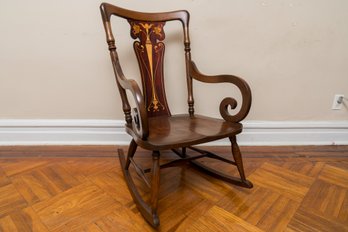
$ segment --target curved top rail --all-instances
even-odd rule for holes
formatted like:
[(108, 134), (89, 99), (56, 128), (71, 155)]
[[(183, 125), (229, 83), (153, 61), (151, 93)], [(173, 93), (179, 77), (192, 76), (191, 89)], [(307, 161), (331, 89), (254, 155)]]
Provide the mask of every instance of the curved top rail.
[(185, 25), (187, 25), (189, 20), (189, 12), (185, 10), (174, 11), (170, 12), (156, 12), (152, 13), (144, 12), (139, 12), (126, 9), (106, 3), (102, 3), (100, 6), (100, 9), (102, 13), (104, 22), (105, 21), (110, 21), (111, 14), (112, 15), (116, 15), (123, 18), (128, 19), (130, 19), (138, 21), (154, 21), (152, 22), (166, 21), (179, 20)]

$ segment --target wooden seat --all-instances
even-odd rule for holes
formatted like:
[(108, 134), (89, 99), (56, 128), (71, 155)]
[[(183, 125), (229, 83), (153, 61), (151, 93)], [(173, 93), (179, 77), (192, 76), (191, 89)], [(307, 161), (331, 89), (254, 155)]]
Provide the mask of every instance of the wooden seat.
[[(202, 74), (191, 59), (191, 52), (189, 34), (189, 13), (184, 10), (161, 13), (145, 13), (128, 10), (103, 2), (100, 7), (108, 46), (119, 92), (122, 100), (122, 108), (125, 116), (126, 130), (133, 138), (131, 142), (126, 157), (122, 149), (117, 150), (122, 170), (127, 184), (134, 201), (144, 218), (154, 227), (158, 227), (160, 223), (157, 213), (158, 203), (158, 195), (160, 179), (160, 169), (182, 165), (188, 163), (199, 170), (227, 182), (244, 187), (251, 188), (253, 184), (246, 179), (241, 155), (235, 136), (243, 131), (241, 122), (247, 115), (251, 105), (251, 92), (247, 83), (241, 78), (231, 75), (220, 75), (210, 76)], [(180, 21), (183, 27), (184, 40), (183, 44), (186, 68), (188, 114), (172, 115), (167, 102), (164, 85), (164, 65), (165, 39), (164, 26), (167, 21)], [(222, 100), (219, 109), (222, 119), (212, 118), (195, 114), (194, 109), (193, 86), (193, 79), (206, 83), (226, 83), (236, 86), (240, 91), (242, 99), (238, 112), (232, 116), (227, 108), (235, 109), (239, 103), (233, 98), (227, 97)], [(116, 49), (115, 40), (111, 27), (110, 19), (112, 15), (124, 18), (130, 25), (130, 35), (134, 39), (133, 46), (137, 58), (142, 80), (142, 93), (136, 81), (126, 78), (123, 73)], [(233, 159), (229, 159), (193, 146), (200, 144), (217, 140), (225, 138), (230, 139)], [(236, 166), (240, 175), (240, 179), (214, 169), (199, 160), (201, 158), (210, 158), (231, 164)], [(135, 162), (134, 158), (138, 146), (148, 150), (152, 151), (152, 167), (145, 169)], [(148, 201), (144, 201), (133, 180), (130, 168), (131, 163), (136, 173), (150, 190), (150, 196)], [(162, 150), (170, 150), (177, 155), (178, 159), (160, 165), (160, 155)], [(126, 91), (132, 94), (136, 106), (132, 109), (129, 103)], [(178, 90), (179, 94), (185, 91)]]
[[(232, 123), (222, 120), (199, 115), (195, 115), (192, 117), (188, 115), (174, 115), (169, 117), (165, 116), (153, 117), (148, 119), (149, 127), (155, 133), (150, 133), (147, 140), (143, 140), (134, 135), (137, 144), (146, 149), (152, 150), (157, 149), (161, 150), (166, 149), (170, 149), (184, 147), (212, 141), (216, 140), (220, 138), (225, 138), (240, 133), (242, 130), (242, 125), (239, 123)], [(132, 135), (133, 131), (132, 126), (126, 130)]]

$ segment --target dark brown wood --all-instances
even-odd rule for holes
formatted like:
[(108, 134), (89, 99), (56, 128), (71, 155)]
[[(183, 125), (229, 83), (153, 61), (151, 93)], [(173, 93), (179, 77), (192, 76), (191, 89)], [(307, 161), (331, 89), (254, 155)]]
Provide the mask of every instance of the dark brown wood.
[(223, 118), (227, 121), (234, 122), (238, 122), (244, 119), (248, 115), (251, 105), (252, 98), (251, 91), (249, 86), (242, 78), (232, 75), (217, 75), (211, 76), (203, 74), (199, 72), (194, 62), (191, 60), (190, 67), (190, 76), (196, 80), (207, 83), (229, 83), (233, 84), (238, 87), (241, 93), (242, 97), (242, 105), (239, 111), (234, 115), (230, 115), (228, 111), (228, 107), (235, 109), (237, 105), (237, 101), (233, 98), (229, 97), (223, 99), (223, 100), (220, 104), (220, 113)]
[(135, 170), (137, 174), (144, 182), (148, 188), (151, 188), (150, 182), (146, 176), (145, 173), (146, 170), (145, 170), (139, 166), (139, 164), (135, 162), (133, 158), (130, 159), (130, 160), (135, 169)]
[(171, 116), (170, 111), (167, 103), (164, 84), (163, 63), (165, 47), (164, 43), (162, 42), (165, 38), (164, 29), (163, 29), (165, 22), (148, 22), (128, 20), (131, 26), (131, 35), (133, 39), (140, 39), (134, 42), (134, 49), (137, 57), (142, 79), (144, 99), (145, 99), (145, 106), (149, 117), (166, 115), (167, 116)]
[(129, 147), (128, 151), (127, 160), (125, 165), (125, 169), (128, 170), (131, 160), (133, 157), (136, 151), (137, 147), (137, 145), (135, 141), (133, 140), (135, 139), (132, 139), (130, 144)]
[(160, 182), (160, 170), (159, 161), (160, 155), (159, 151), (153, 151), (152, 158), (153, 165), (152, 168), (151, 190), (151, 196), (150, 201), (152, 213), (153, 221), (153, 225), (156, 227), (158, 227), (160, 223), (157, 213), (158, 199), (159, 188)]
[[(210, 76), (200, 73), (191, 58), (191, 53), (189, 33), (189, 13), (184, 10), (160, 13), (147, 13), (132, 11), (102, 2), (100, 8), (108, 45), (116, 79), (119, 89), (126, 121), (126, 130), (133, 138), (128, 151), (127, 161), (124, 161), (123, 153), (119, 151), (121, 164), (126, 181), (132, 196), (140, 212), (149, 223), (156, 228), (160, 224), (157, 214), (160, 168), (172, 167), (189, 163), (208, 174), (224, 181), (248, 188), (252, 187), (251, 181), (246, 180), (241, 155), (236, 141), (235, 136), (242, 132), (242, 126), (239, 122), (247, 116), (251, 105), (251, 92), (247, 83), (241, 78), (231, 75), (220, 75)], [(165, 39), (164, 26), (167, 21), (180, 21), (183, 28), (184, 40), (183, 42), (185, 57), (188, 98), (188, 114), (176, 115), (171, 115), (167, 101), (165, 91), (163, 66), (165, 45)], [(220, 112), (222, 119), (213, 118), (195, 114), (194, 109), (193, 86), (192, 79), (208, 83), (229, 83), (234, 85), (240, 90), (242, 97), (242, 102), (239, 112), (233, 115), (229, 114), (228, 107), (235, 109), (238, 103), (234, 98), (226, 97), (220, 104)], [(141, 74), (143, 91), (141, 91), (137, 83), (133, 80), (127, 79), (124, 75), (118, 57), (114, 37), (111, 29), (110, 18), (113, 15), (123, 18), (130, 23), (130, 36), (136, 40), (133, 44)], [(192, 147), (199, 144), (213, 141), (225, 138), (231, 138), (232, 152), (235, 162), (213, 153)], [(197, 158), (208, 158), (237, 166), (241, 178), (237, 178), (199, 162)], [(151, 185), (151, 197), (147, 202), (141, 197), (132, 179), (129, 169), (129, 164), (133, 164), (137, 173), (147, 186)], [(134, 156), (137, 146), (152, 151), (153, 163), (152, 168), (142, 169), (135, 161)], [(171, 150), (182, 159), (159, 165), (160, 154), (163, 150)], [(130, 91), (133, 95), (136, 108), (130, 110), (129, 102), (125, 91)], [(187, 154), (187, 147), (201, 154), (194, 157)], [(150, 183), (145, 175), (152, 169), (152, 178)]]
[(206, 157), (219, 160), (224, 162), (229, 163), (233, 165), (236, 165), (236, 162), (233, 161), (225, 158), (221, 156), (205, 150), (199, 149), (195, 147), (187, 147), (190, 149), (198, 152), (205, 155)]
[(148, 124), (151, 129), (151, 132), (146, 140), (141, 139), (137, 137), (132, 128), (126, 128), (127, 132), (132, 135), (137, 144), (143, 148), (150, 150), (163, 150), (184, 147), (204, 143), (231, 136), (232, 135), (240, 133), (242, 130), (242, 125), (238, 123), (232, 123), (219, 119), (212, 118), (199, 115), (190, 116), (185, 114), (181, 115), (174, 115), (170, 117), (163, 116), (159, 117), (148, 118)]
[(232, 136), (228, 138), (230, 139), (232, 146), (232, 154), (234, 158), (237, 168), (241, 178), (241, 180), (247, 187), (252, 188), (252, 186), (253, 186), (251, 182), (247, 180), (246, 179), (244, 171), (243, 163), (241, 153), (238, 145), (236, 140), (236, 136)]
[[(119, 149), (118, 152), (120, 163), (123, 173), (125, 179), (129, 190), (135, 203), (136, 204), (138, 209), (143, 216), (152, 226), (157, 227), (159, 224), (159, 220), (156, 211), (157, 210), (150, 207), (154, 205), (151, 205), (145, 202), (140, 194), (137, 189), (136, 185), (135, 185), (130, 173), (128, 169), (127, 171), (125, 168), (126, 163), (123, 151), (122, 149)], [(154, 192), (154, 190), (151, 191)]]

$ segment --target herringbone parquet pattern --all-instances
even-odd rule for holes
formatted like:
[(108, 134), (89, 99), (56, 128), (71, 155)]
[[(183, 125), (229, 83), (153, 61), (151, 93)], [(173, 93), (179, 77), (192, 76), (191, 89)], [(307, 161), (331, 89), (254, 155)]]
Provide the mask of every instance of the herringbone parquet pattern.
[[(160, 231), (336, 231), (348, 231), (348, 146), (325, 146), (321, 147), (242, 147), (247, 177), (254, 183), (254, 189), (246, 189), (230, 185), (201, 173), (189, 166), (185, 168), (170, 168), (161, 170), (161, 183), (159, 207), (159, 214), (161, 221)], [(0, 147), (0, 231), (98, 231), (154, 231), (142, 218), (133, 203), (123, 178), (116, 155), (116, 147), (108, 146), (66, 146), (64, 147)], [(210, 165), (237, 175), (235, 167), (213, 161)], [(228, 157), (230, 150), (229, 146), (209, 149)], [(138, 157), (146, 167), (150, 165), (147, 152), (141, 151)], [(175, 157), (168, 152), (161, 155), (165, 161)], [(137, 184), (146, 192), (145, 186), (139, 180)]]

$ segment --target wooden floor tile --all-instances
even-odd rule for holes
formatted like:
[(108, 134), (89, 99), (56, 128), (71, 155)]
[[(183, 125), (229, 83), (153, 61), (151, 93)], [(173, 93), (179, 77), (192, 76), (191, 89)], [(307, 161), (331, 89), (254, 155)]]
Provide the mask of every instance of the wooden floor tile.
[(216, 202), (218, 201), (231, 190), (232, 185), (221, 181), (209, 176), (194, 169), (190, 169), (185, 172), (184, 180), (187, 187), (190, 188), (199, 194), (203, 197), (212, 201)]
[(83, 226), (121, 207), (121, 205), (99, 188), (91, 183), (86, 182), (86, 183), (80, 185), (53, 197), (45, 201), (36, 204), (32, 206), (35, 211), (39, 216), (44, 224), (52, 231), (73, 230), (78, 230)]
[(63, 165), (68, 173), (78, 180), (82, 182), (86, 180), (86, 177), (93, 175), (96, 175), (103, 172), (113, 169), (118, 169), (119, 171), (119, 163), (118, 159), (114, 158), (81, 158), (79, 159), (74, 159), (70, 161), (66, 162), (65, 161)]
[(325, 164), (339, 168), (344, 170), (348, 170), (348, 161), (344, 161), (344, 160), (338, 162), (338, 161), (333, 160), (333, 161), (326, 162)]
[[(105, 232), (114, 231), (129, 231), (136, 232), (141, 231), (143, 232), (154, 231), (143, 219), (141, 215), (133, 213), (130, 209), (123, 207), (121, 207), (116, 210), (110, 214), (107, 215), (98, 220), (94, 223), (93, 223), (96, 227), (97, 225), (98, 230)], [(86, 227), (89, 228), (93, 228), (90, 226)]]
[(161, 172), (160, 181), (161, 186), (159, 192), (160, 198), (162, 198), (168, 195), (174, 191), (184, 186), (185, 184), (184, 177), (185, 179), (185, 173), (189, 170), (184, 167), (177, 167), (173, 168), (163, 169), (159, 172)]
[(329, 165), (325, 165), (319, 176), (319, 179), (323, 180), (332, 184), (341, 186), (345, 188), (348, 188), (348, 171), (340, 168)]
[(323, 168), (325, 164), (324, 162), (315, 162), (314, 166), (313, 167), (308, 174), (308, 176), (315, 177), (317, 177)]
[(80, 231), (87, 232), (103, 232), (101, 228), (97, 225), (95, 223), (91, 223), (93, 224), (90, 224), (84, 227), (83, 230)]
[(284, 169), (278, 166), (272, 165), (273, 164), (264, 163), (259, 169), (252, 174), (249, 178), (256, 186), (261, 186), (272, 190), (282, 194), (287, 197), (294, 200), (294, 201), (301, 202), (303, 198), (306, 194), (314, 180), (313, 178)]
[(31, 207), (26, 208), (21, 210), (17, 210), (7, 216), (0, 219), (0, 231), (7, 232), (22, 232), (31, 231), (44, 232), (48, 232), (48, 230)]
[(262, 231), (262, 230), (250, 224), (238, 217), (233, 214), (226, 211), (220, 208), (221, 207), (214, 206), (205, 214), (201, 217), (196, 220), (196, 222), (186, 231), (217, 231), (221, 232), (230, 231), (250, 232), (251, 231), (258, 232)]
[(288, 228), (292, 230), (292, 231), (305, 232), (314, 232), (312, 231), (329, 232), (348, 231), (348, 225), (339, 223), (318, 215), (312, 212), (307, 210), (299, 209), (292, 218), (288, 226)]
[(10, 216), (5, 216), (0, 219), (0, 231), (3, 232), (16, 232), (18, 231), (17, 227), (22, 227), (17, 225), (16, 225), (14, 221), (12, 220)]
[(87, 179), (90, 179), (93, 183), (99, 187), (104, 191), (107, 193), (117, 201), (124, 205), (128, 205), (129, 203), (133, 203), (133, 201), (129, 191), (128, 192), (127, 186), (124, 180), (123, 179), (123, 175), (113, 170), (109, 171), (108, 171), (91, 176)]
[(50, 198), (54, 196), (59, 193), (71, 188), (81, 183), (76, 180), (76, 179), (67, 173), (64, 169), (57, 165), (50, 165), (44, 167), (38, 168), (28, 171), (21, 175), (17, 175), (11, 178), (14, 184), (18, 190), (30, 205)]
[(4, 162), (2, 162), (1, 167), (7, 176), (10, 176), (18, 174), (44, 165), (48, 163), (47, 160), (43, 160), (38, 158), (34, 158), (32, 159), (10, 159)]
[(304, 199), (301, 205), (303, 209), (309, 209), (315, 211), (319, 214), (326, 217), (330, 217), (343, 223), (348, 221), (348, 209), (347, 205), (348, 201), (348, 189), (344, 188), (340, 186), (334, 185), (321, 180), (317, 180), (311, 187), (308, 193)]
[(204, 200), (203, 197), (191, 189), (185, 187), (181, 187), (170, 194), (161, 199), (160, 198), (158, 212), (160, 216), (160, 220), (167, 221), (167, 223), (161, 223), (161, 230), (166, 231), (172, 230), (172, 229), (177, 227), (182, 221), (186, 219), (187, 215), (189, 215), (192, 210), (193, 212), (196, 206), (197, 206)]
[(11, 182), (10, 180), (0, 166), (0, 187), (10, 184)]
[(297, 202), (282, 195), (277, 192), (261, 187), (255, 187), (250, 191), (247, 190), (243, 191), (235, 190), (230, 193), (221, 199), (217, 204), (221, 208), (237, 216), (251, 224), (267, 231), (281, 231), (286, 228), (286, 226), (297, 209), (299, 205)]
[(273, 231), (275, 232), (279, 231), (283, 231), (287, 226), (291, 219), (295, 213), (299, 206), (300, 205), (296, 202), (281, 195), (277, 198), (277, 200), (271, 203), (267, 211), (261, 212), (262, 216), (258, 222), (257, 222), (256, 226), (264, 230), (269, 232)]
[(15, 211), (19, 209), (25, 208), (27, 205), (27, 203), (23, 198), (17, 191), (15, 187), (11, 184), (10, 184), (0, 187), (0, 218)]
[(304, 161), (302, 162), (284, 162), (281, 166), (293, 172), (304, 175), (312, 177), (317, 177), (322, 169), (325, 163), (323, 162)]
[(205, 199), (194, 206), (194, 208), (188, 212), (185, 212), (185, 218), (184, 218), (178, 223), (169, 230), (170, 231), (179, 231), (177, 232), (184, 231), (189, 231), (192, 225), (192, 223), (202, 216), (214, 206), (215, 206), (215, 203), (210, 201), (210, 200)]

